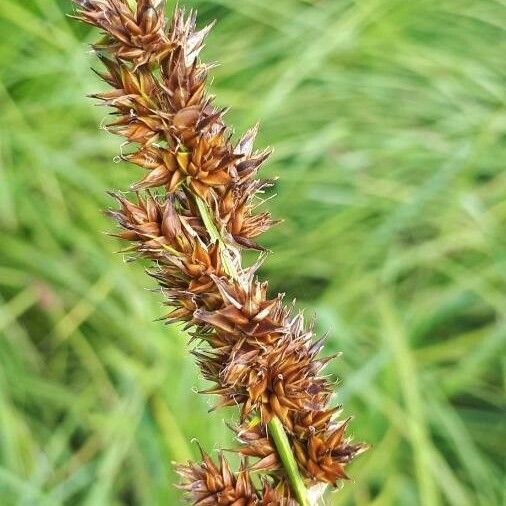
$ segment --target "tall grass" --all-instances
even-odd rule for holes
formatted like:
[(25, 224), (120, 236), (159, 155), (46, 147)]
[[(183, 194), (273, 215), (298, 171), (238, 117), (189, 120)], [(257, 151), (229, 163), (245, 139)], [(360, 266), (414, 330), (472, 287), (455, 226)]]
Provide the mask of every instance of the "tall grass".
[[(319, 314), (321, 331), (330, 330), (329, 350), (344, 353), (331, 372), (341, 378), (338, 397), (354, 415), (355, 438), (374, 445), (349, 471), (356, 479), (327, 500), (330, 505), (501, 505), (504, 360), (500, 358), (505, 345), (506, 212), (504, 67), (506, 9), (502, 1), (299, 0), (189, 1), (200, 10), (201, 20), (220, 19), (206, 50), (206, 58), (220, 60), (213, 87), (221, 103), (233, 106), (229, 120), (242, 132), (256, 118), (263, 122), (261, 145), (272, 144), (277, 150), (265, 172), (280, 176), (270, 208), (286, 222), (272, 230), (263, 244), (276, 251), (262, 268), (273, 284)], [(96, 210), (110, 205), (104, 189), (125, 187), (132, 177), (111, 159), (119, 152), (119, 139), (96, 132), (106, 113), (103, 109), (92, 110), (82, 97), (100, 86), (85, 67), (93, 61), (86, 45), (95, 35), (64, 18), (70, 3), (56, 0), (0, 1), (0, 505), (75, 505), (92, 506), (180, 504), (171, 463), (197, 454), (194, 437), (210, 449), (215, 441), (227, 443), (226, 412), (207, 415), (207, 400), (193, 392), (203, 384), (185, 349), (185, 336), (173, 328), (149, 322), (162, 314), (158, 297), (142, 290), (150, 287), (140, 265), (126, 266), (111, 252), (120, 245), (100, 232), (112, 227)]]

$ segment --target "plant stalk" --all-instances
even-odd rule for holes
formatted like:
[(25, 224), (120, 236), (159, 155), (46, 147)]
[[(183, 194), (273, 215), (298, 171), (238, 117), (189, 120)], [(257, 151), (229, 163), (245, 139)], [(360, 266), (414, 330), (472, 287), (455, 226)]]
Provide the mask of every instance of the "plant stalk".
[(236, 268), (232, 261), (229, 251), (214, 222), (204, 201), (198, 195), (193, 195), (194, 199), (196, 203), (206, 229), (212, 241), (217, 241), (219, 245), (220, 253), (225, 272), (230, 275), (233, 279), (238, 280), (238, 273)]
[[(283, 425), (277, 416), (273, 416), (267, 425), (269, 433), (274, 443), (280, 459), (282, 463), (293, 493), (300, 506), (310, 506), (307, 491), (291, 448), (289, 440)], [(223, 263), (224, 269), (232, 278), (237, 280), (238, 276), (237, 270), (231, 259), (229, 251), (214, 222), (206, 204), (198, 195), (192, 195), (195, 201), (204, 224), (211, 239), (218, 242)]]
[(278, 417), (273, 416), (267, 426), (271, 437), (276, 447), (277, 451), (286, 473), (293, 493), (295, 497), (301, 506), (310, 506), (308, 498), (307, 491), (301, 476), (286, 433), (282, 424)]

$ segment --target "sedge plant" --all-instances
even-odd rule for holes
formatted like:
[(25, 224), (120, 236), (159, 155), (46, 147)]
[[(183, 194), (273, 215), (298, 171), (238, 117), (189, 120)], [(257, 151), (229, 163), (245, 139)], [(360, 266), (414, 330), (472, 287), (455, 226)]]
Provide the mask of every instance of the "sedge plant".
[[(108, 213), (121, 226), (117, 236), (130, 243), (126, 250), (152, 263), (149, 273), (159, 284), (169, 312), (162, 318), (169, 323), (182, 323), (189, 332), (196, 361), (211, 386), (205, 393), (217, 397), (216, 407), (238, 406), (238, 420), (231, 427), (240, 446), (235, 450), (242, 456), (239, 469), (233, 471), (222, 451), (217, 462), (202, 450), (202, 461), (176, 465), (187, 499), (193, 505), (310, 505), (327, 486), (335, 487), (346, 478), (345, 466), (367, 446), (352, 443), (346, 432), (349, 420), (339, 420), (340, 407), (332, 405), (333, 384), (321, 371), (332, 358), (319, 356), (325, 340), (313, 338), (313, 323), (305, 323), (302, 313), (284, 302), (283, 295), (269, 296), (267, 282), (259, 280), (256, 273), (265, 255), (256, 238), (276, 223), (268, 212), (256, 212), (262, 195), (273, 183), (256, 177), (271, 150), (254, 150), (256, 126), (234, 142), (231, 129), (224, 122), (225, 109), (216, 108), (206, 86), (210, 66), (198, 58), (211, 25), (197, 31), (195, 13), (176, 8), (170, 23), (165, 18), (165, 2), (157, 0), (73, 0), (77, 6), (75, 18), (100, 28), (103, 36), (93, 47), (105, 70), (97, 73), (112, 89), (93, 96), (112, 109), (114, 119), (106, 128), (125, 139), (120, 159), (143, 168), (144, 174), (126, 193), (112, 192), (119, 206)], [(251, 266), (243, 266), (242, 255), (245, 248), (260, 251), (258, 260)]]

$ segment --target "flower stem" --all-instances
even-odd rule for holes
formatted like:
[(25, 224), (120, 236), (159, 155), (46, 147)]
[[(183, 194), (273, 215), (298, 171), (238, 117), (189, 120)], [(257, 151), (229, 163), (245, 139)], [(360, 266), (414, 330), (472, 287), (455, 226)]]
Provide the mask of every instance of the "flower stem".
[[(295, 497), (300, 506), (310, 506), (305, 485), (299, 471), (288, 437), (282, 424), (278, 417), (273, 416), (267, 425), (269, 433), (274, 443), (281, 461), (284, 467), (290, 486)], [(213, 220), (210, 212), (205, 202), (198, 195), (192, 195), (195, 201), (203, 222), (212, 241), (218, 241), (221, 255), (225, 271), (234, 279), (238, 278), (237, 268), (232, 261), (230, 253)]]
[(205, 227), (212, 241), (218, 241), (222, 261), (224, 266), (224, 270), (234, 279), (238, 279), (238, 274), (236, 266), (233, 264), (230, 253), (213, 220), (206, 204), (199, 196), (195, 195), (193, 196)]
[(268, 424), (269, 433), (276, 447), (278, 454), (286, 472), (292, 491), (300, 506), (310, 506), (309, 503), (305, 486), (301, 476), (286, 433), (282, 424), (278, 417), (274, 416)]

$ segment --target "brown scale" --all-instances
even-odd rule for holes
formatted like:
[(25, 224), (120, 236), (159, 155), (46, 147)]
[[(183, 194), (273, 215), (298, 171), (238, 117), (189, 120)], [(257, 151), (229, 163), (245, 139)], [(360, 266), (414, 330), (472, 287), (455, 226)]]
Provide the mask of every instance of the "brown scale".
[(183, 490), (191, 503), (200, 506), (212, 506), (216, 505), (231, 506), (252, 506), (260, 504), (260, 499), (248, 473), (243, 464), (237, 474), (233, 474), (222, 452), (219, 457), (219, 465), (215, 464), (208, 455), (202, 452), (202, 462), (198, 464), (190, 463), (186, 465), (177, 466), (177, 470), (182, 479), (182, 483), (179, 487)]
[(348, 419), (324, 433), (310, 435), (307, 440), (293, 439), (293, 446), (297, 460), (305, 475), (314, 481), (327, 483), (332, 486), (339, 480), (348, 479), (345, 470), (345, 466), (357, 455), (363, 452), (367, 449), (367, 445), (361, 444), (351, 444), (349, 439), (344, 436), (350, 419)]
[(218, 466), (206, 453), (202, 452), (202, 462), (198, 464), (192, 463), (177, 466), (177, 470), (183, 480), (179, 486), (191, 503), (200, 506), (296, 506), (297, 504), (291, 497), (289, 486), (284, 480), (264, 479), (260, 490), (256, 490), (251, 478), (249, 468), (244, 460), (237, 474), (232, 472), (229, 464), (222, 453), (220, 453)]
[(105, 33), (104, 39), (94, 46), (98, 50), (104, 49), (114, 53), (115, 57), (127, 62), (131, 62), (137, 67), (162, 60), (175, 47), (169, 37), (166, 30), (164, 12), (164, 2), (154, 2), (150, 0), (138, 0), (135, 12), (131, 9), (126, 1), (120, 0), (73, 0), (78, 7), (75, 18), (86, 23), (97, 26)]
[(113, 194), (122, 208), (118, 211), (109, 211), (109, 215), (116, 219), (124, 230), (116, 235), (122, 239), (137, 243), (136, 250), (143, 256), (156, 260), (159, 267), (151, 273), (160, 283), (168, 300), (176, 303), (176, 307), (166, 318), (171, 321), (191, 321), (196, 307), (204, 307), (211, 310), (220, 307), (222, 300), (211, 276), (223, 274), (218, 245), (214, 243), (206, 246), (189, 224), (192, 220), (180, 215), (176, 212), (174, 199), (168, 197), (162, 203), (149, 194), (144, 198), (139, 196), (137, 204), (132, 203), (119, 194)]
[(166, 118), (160, 112), (161, 89), (155, 77), (145, 68), (133, 70), (125, 66), (118, 59), (112, 59), (100, 54), (100, 59), (106, 68), (106, 72), (96, 72), (114, 90), (92, 95), (92, 97), (99, 99), (104, 105), (115, 109), (114, 115), (118, 119), (107, 125), (107, 129), (113, 133), (124, 137), (130, 142), (145, 147), (165, 138), (164, 133), (167, 129), (170, 118)]

